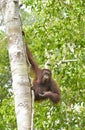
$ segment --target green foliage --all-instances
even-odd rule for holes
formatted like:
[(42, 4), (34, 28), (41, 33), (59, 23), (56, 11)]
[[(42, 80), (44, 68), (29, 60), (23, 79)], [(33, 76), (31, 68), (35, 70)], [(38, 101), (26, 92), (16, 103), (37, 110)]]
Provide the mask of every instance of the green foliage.
[(34, 17), (35, 15), (34, 21), (35, 22), (30, 25), (24, 25), (24, 29), (26, 34), (25, 37), (26, 42), (28, 43), (33, 54), (36, 59), (42, 68), (43, 67), (48, 58), (46, 55), (47, 52), (50, 56), (50, 64), (51, 62), (50, 68), (53, 72), (53, 76), (58, 83), (61, 89), (61, 93), (62, 97), (61, 103), (57, 106), (52, 106), (53, 104), (46, 102), (35, 104), (35, 125), (36, 129), (41, 130), (63, 130), (81, 130), (85, 129), (84, 122), (85, 115), (84, 114), (85, 110), (84, 105), (85, 105), (84, 100), (85, 94), (84, 86), (85, 88), (85, 70), (84, 72), (85, 66), (85, 39), (84, 35), (85, 21), (85, 10), (84, 5), (85, 5), (84, 1), (80, 0), (76, 1), (71, 1), (63, 0), (65, 1), (51, 0), (47, 0), (45, 1), (35, 1), (35, 2), (32, 6), (32, 10)]
[(3, 99), (4, 98), (5, 98), (11, 94), (10, 92), (9, 94), (9, 90), (11, 85), (11, 74), (9, 66), (8, 52), (7, 51), (6, 40), (2, 37), (5, 37), (4, 33), (1, 32), (0, 35), (0, 92), (2, 92), (4, 93), (0, 93), (0, 103)]
[(42, 129), (48, 130), (52, 130), (50, 129), (54, 130), (58, 129), (59, 130), (65, 129), (66, 130), (72, 130), (70, 129), (77, 130), (83, 130), (84, 127), (83, 114), (85, 110), (84, 111), (84, 106), (83, 102), (82, 104), (74, 104), (76, 105), (69, 104), (65, 104), (65, 102), (61, 101), (63, 102), (57, 105), (57, 106), (52, 104), (49, 101), (43, 102), (39, 104), (35, 104), (35, 127), (36, 125), (38, 130), (44, 130)]
[(15, 127), (16, 129), (16, 124), (15, 115), (14, 110), (15, 112), (14, 107), (14, 105), (13, 98), (6, 98), (8, 99), (4, 99), (2, 103), (0, 105), (0, 130), (16, 130)]
[(25, 6), (32, 5), (34, 1), (34, 0), (22, 0), (23, 4), (27, 5)]
[[(61, 101), (57, 106), (52, 104), (50, 101), (45, 101), (41, 103), (35, 103), (35, 113), (34, 122), (36, 130), (84, 130), (85, 128), (85, 124), (84, 120), (85, 116), (85, 98), (85, 43), (85, 2), (82, 0), (72, 0), (74, 1), (66, 0), (37, 0), (33, 1), (23, 0), (25, 5), (30, 7), (31, 8), (31, 12), (27, 12), (22, 9), (21, 11), (22, 15), (22, 18), (23, 28), (25, 32), (25, 40), (27, 44), (28, 44), (33, 55), (38, 63), (39, 63), (40, 67), (44, 67), (45, 63), (50, 59), (50, 64), (49, 68), (51, 69), (53, 74), (53, 78), (57, 81), (60, 87), (61, 91)], [(11, 96), (10, 89), (11, 84), (10, 83), (10, 71), (7, 52), (4, 41), (2, 41), (3, 36), (1, 32), (0, 35), (0, 42), (1, 40), (0, 49), (0, 99), (1, 103), (0, 112), (0, 129), (3, 130), (14, 130), (15, 126), (15, 120), (14, 113), (13, 100), (8, 98)], [(48, 58), (47, 53), (48, 53), (50, 58)], [(6, 109), (7, 106), (7, 111)]]
[(11, 83), (11, 74), (9, 64), (9, 62), (7, 48), (7, 44), (6, 44), (7, 42), (5, 38), (5, 36), (3, 32), (0, 32), (0, 130), (17, 130), (15, 129), (16, 127), (16, 123), (15, 119), (14, 106), (13, 98), (11, 98), (12, 94)]

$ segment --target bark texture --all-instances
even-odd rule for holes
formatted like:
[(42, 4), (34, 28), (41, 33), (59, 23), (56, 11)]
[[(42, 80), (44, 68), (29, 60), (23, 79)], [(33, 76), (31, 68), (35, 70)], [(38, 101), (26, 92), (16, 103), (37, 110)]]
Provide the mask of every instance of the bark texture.
[(32, 130), (33, 125), (32, 120), (32, 105), (31, 92), (29, 78), (28, 72), (29, 73), (26, 60), (25, 46), (23, 41), (21, 23), (19, 12), (19, 0), (6, 0), (5, 20), (6, 26), (6, 32), (8, 40), (8, 47), (10, 62), (11, 66), (12, 78), (13, 82), (12, 84), (14, 92), (15, 106), (16, 115), (17, 119), (18, 130)]

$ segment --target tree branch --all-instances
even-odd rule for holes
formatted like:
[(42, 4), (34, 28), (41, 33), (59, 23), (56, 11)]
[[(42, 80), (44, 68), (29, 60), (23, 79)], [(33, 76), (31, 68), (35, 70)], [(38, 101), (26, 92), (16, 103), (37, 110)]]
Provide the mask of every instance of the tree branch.
[(57, 63), (57, 65), (59, 65), (63, 63), (73, 62), (77, 62), (77, 59), (69, 59), (67, 60), (62, 60)]

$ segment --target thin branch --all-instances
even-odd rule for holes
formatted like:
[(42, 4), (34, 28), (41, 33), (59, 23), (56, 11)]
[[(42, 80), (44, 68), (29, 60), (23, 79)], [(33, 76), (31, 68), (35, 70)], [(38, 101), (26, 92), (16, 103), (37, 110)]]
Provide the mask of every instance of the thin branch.
[(33, 126), (34, 116), (34, 91), (32, 89), (32, 112), (31, 125), (31, 130), (34, 130), (34, 124)]
[(77, 62), (77, 59), (70, 59), (68, 60), (62, 60), (57, 63), (57, 65), (59, 65), (63, 63), (73, 62)]

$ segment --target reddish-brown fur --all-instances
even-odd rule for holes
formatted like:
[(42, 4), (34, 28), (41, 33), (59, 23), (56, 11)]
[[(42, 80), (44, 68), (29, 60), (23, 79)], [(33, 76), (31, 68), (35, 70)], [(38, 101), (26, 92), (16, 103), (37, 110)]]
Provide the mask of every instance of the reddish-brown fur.
[[(35, 101), (43, 100), (45, 99), (49, 99), (54, 103), (58, 103), (60, 100), (60, 90), (56, 82), (52, 79), (52, 75), (50, 70), (48, 69), (41, 69), (39, 68), (37, 63), (35, 62), (33, 57), (28, 47), (26, 46), (27, 57), (28, 57), (30, 63), (35, 74), (35, 78), (33, 82), (33, 86), (32, 88), (34, 91), (35, 97)], [(47, 75), (47, 79), (46, 77)]]

